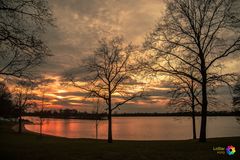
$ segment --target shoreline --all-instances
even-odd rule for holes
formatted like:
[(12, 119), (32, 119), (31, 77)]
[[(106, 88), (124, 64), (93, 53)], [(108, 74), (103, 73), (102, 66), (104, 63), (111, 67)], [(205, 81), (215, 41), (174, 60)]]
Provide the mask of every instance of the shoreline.
[[(193, 116), (187, 115), (151, 115), (153, 116), (145, 115), (139, 115), (131, 116), (133, 115), (121, 116), (123, 115), (118, 116), (114, 115), (114, 116), (111, 117), (114, 118), (132, 118), (130, 117), (135, 118), (145, 118), (143, 117), (147, 118), (154, 117), (154, 118), (159, 117), (190, 117), (190, 118)], [(47, 117), (42, 117), (43, 119), (47, 118), (46, 119), (50, 118), (48, 119), (62, 119), (66, 120), (70, 119), (77, 120), (91, 120), (96, 121), (96, 120), (100, 121), (104, 121), (108, 120), (106, 118), (102, 119), (94, 119), (88, 118), (90, 119), (85, 118), (71, 117), (55, 117), (45, 116)], [(208, 115), (208, 117), (240, 117), (240, 115)], [(23, 117), (37, 117), (39, 116), (31, 115), (27, 115), (25, 116)], [(200, 115), (196, 115), (195, 118), (200, 117), (201, 119), (201, 116)]]
[[(29, 123), (23, 122), (22, 125), (22, 133), (35, 133), (37, 132), (33, 132), (31, 131), (26, 129), (25, 124), (31, 124)], [(14, 132), (18, 132), (19, 126), (19, 124), (16, 124), (11, 127), (11, 128)]]
[[(33, 132), (25, 132), (21, 134), (16, 133), (16, 123), (0, 123), (0, 127), (1, 145), (5, 147), (0, 147), (1, 158), (4, 159), (32, 160), (43, 159), (66, 160), (66, 159), (73, 160), (85, 159), (92, 160), (100, 159), (103, 160), (120, 160), (124, 159), (133, 160), (139, 159), (140, 160), (153, 160), (157, 159), (162, 160), (174, 160), (178, 159), (191, 160), (210, 160), (214, 159), (229, 160), (229, 158), (233, 159), (239, 157), (239, 151), (237, 148), (237, 152), (234, 157), (230, 157), (225, 153), (220, 155), (212, 149), (218, 147), (222, 147), (226, 148), (229, 144), (239, 148), (240, 137), (208, 138), (206, 143), (201, 143), (196, 140), (169, 140), (147, 141), (116, 140), (113, 140), (113, 143), (109, 144), (106, 140), (102, 140), (78, 138), (74, 139), (44, 135), (41, 137)], [(15, 126), (15, 131), (12, 130), (13, 126)]]

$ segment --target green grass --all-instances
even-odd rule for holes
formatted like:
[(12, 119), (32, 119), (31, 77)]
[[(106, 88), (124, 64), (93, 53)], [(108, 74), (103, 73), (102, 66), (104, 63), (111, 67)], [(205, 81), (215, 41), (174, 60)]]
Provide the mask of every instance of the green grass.
[(178, 141), (115, 141), (111, 144), (109, 144), (105, 141), (101, 140), (77, 139), (71, 139), (48, 136), (43, 136), (41, 139), (38, 134), (28, 133), (19, 134), (11, 131), (11, 126), (12, 125), (0, 122), (0, 160), (7, 160), (13, 159), (20, 160), (103, 160), (101, 159), (108, 160), (226, 160), (237, 159), (236, 156), (240, 156), (239, 152), (233, 157), (226, 155), (219, 155), (211, 148), (220, 146), (224, 147), (230, 144), (239, 147), (240, 137), (228, 138), (219, 138), (209, 139), (207, 143), (201, 143), (192, 140)]

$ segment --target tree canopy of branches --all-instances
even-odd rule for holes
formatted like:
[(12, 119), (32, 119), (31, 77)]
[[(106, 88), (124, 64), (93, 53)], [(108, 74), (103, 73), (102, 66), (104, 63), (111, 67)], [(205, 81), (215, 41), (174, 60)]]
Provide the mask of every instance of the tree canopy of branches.
[(29, 76), (28, 71), (33, 67), (38, 65), (42, 62), (45, 57), (49, 55), (49, 50), (43, 41), (41, 36), (45, 31), (48, 25), (52, 25), (53, 20), (51, 11), (46, 0), (9, 0), (11, 1), (4, 0), (0, 0), (0, 76), (13, 76), (18, 77), (25, 76)]
[[(191, 0), (172, 0), (167, 2), (166, 11), (154, 30), (148, 36), (144, 45), (151, 52), (151, 62), (147, 64), (153, 71), (158, 71), (165, 74), (174, 76), (176, 75), (189, 78), (193, 80), (201, 86), (201, 103), (202, 111), (200, 135), (199, 142), (206, 142), (206, 136), (207, 115), (208, 103), (208, 94), (209, 84), (216, 84), (225, 83), (229, 85), (231, 84), (229, 82), (235, 78), (235, 74), (229, 73), (222, 73), (221, 70), (223, 66), (222, 60), (229, 56), (233, 56), (239, 53), (240, 47), (239, 20), (236, 12), (233, 8), (235, 1), (231, 0), (197, 0), (199, 1)], [(179, 65), (184, 64), (194, 69), (194, 72), (199, 73), (196, 76), (191, 75), (188, 70), (183, 70)]]
[(111, 143), (112, 141), (112, 111), (118, 108), (133, 99), (142, 95), (142, 91), (141, 89), (137, 91), (133, 89), (137, 84), (132, 78), (133, 72), (136, 71), (137, 67), (131, 63), (131, 58), (134, 52), (134, 47), (131, 45), (125, 45), (122, 37), (115, 37), (111, 39), (103, 39), (99, 41), (99, 47), (95, 51), (93, 56), (86, 60), (82, 68), (80, 77), (81, 75), (85, 79), (77, 79), (74, 73), (70, 76), (72, 82), (75, 86), (80, 88), (88, 92), (91, 96), (100, 98), (104, 100), (107, 106), (108, 116), (108, 142)]

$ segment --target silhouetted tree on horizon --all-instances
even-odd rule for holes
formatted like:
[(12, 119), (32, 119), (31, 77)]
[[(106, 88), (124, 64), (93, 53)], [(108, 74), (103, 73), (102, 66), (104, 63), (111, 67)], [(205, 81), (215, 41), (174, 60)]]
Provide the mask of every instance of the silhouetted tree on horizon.
[(51, 83), (55, 81), (52, 79), (45, 78), (43, 77), (39, 77), (37, 80), (37, 82), (35, 82), (37, 86), (37, 89), (40, 91), (41, 95), (40, 113), (39, 118), (39, 132), (41, 137), (42, 135), (42, 131), (43, 119), (44, 109), (47, 104), (45, 104), (46, 99), (46, 95), (45, 95), (47, 91), (47, 86)]
[[(156, 26), (154, 30), (146, 39), (144, 46), (151, 53), (149, 57), (151, 63), (145, 63), (145, 65), (149, 67), (154, 71), (166, 74), (172, 76), (176, 75), (189, 78), (201, 86), (201, 125), (199, 142), (206, 142), (206, 132), (208, 103), (208, 92), (210, 84), (219, 84), (224, 83), (228, 85), (232, 85), (232, 81), (236, 80), (236, 74), (232, 73), (222, 73), (222, 69), (223, 65), (222, 60), (229, 56), (238, 54), (240, 50), (240, 21), (236, 12), (233, 8), (235, 1), (231, 0), (211, 0), (213, 1), (203, 0), (196, 1), (194, 0), (173, 0), (167, 2), (166, 10), (164, 15)], [(188, 70), (182, 70), (179, 64), (184, 64), (194, 69), (194, 72), (198, 72), (197, 76), (190, 75)]]
[(112, 144), (112, 114), (113, 110), (117, 109), (121, 106), (137, 97), (142, 96), (142, 91), (132, 92), (133, 86), (132, 88), (129, 84), (135, 85), (133, 84), (135, 83), (131, 77), (134, 71), (136, 71), (136, 66), (133, 66), (131, 62), (131, 58), (135, 48), (131, 45), (124, 45), (123, 37), (115, 37), (111, 39), (103, 39), (99, 41), (99, 46), (95, 51), (93, 56), (89, 57), (89, 59), (85, 60), (85, 63), (82, 67), (82, 69), (79, 74), (82, 78), (77, 77), (73, 72), (71, 75), (67, 76), (74, 86), (78, 87), (84, 90), (90, 94), (90, 96), (95, 97), (102, 99), (106, 103), (107, 107), (106, 109), (108, 113), (108, 142)]

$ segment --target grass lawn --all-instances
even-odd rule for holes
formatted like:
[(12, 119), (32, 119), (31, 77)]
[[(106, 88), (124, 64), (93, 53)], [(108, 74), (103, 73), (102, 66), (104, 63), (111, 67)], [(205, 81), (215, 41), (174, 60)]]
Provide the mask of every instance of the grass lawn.
[[(176, 141), (115, 141), (111, 144), (109, 144), (105, 141), (101, 140), (77, 139), (71, 139), (48, 136), (39, 137), (39, 135), (32, 133), (27, 133), (19, 134), (14, 132), (11, 128), (13, 124), (0, 122), (0, 160), (7, 160), (13, 159), (20, 160), (102, 160), (100, 159), (109, 160), (225, 160), (240, 159), (239, 146), (240, 148), (240, 137), (228, 138), (219, 138), (209, 139), (207, 143), (201, 143), (192, 140)], [(227, 155), (220, 155), (213, 151), (213, 147), (225, 147), (228, 145), (233, 145), (238, 147), (237, 152), (233, 158)]]

